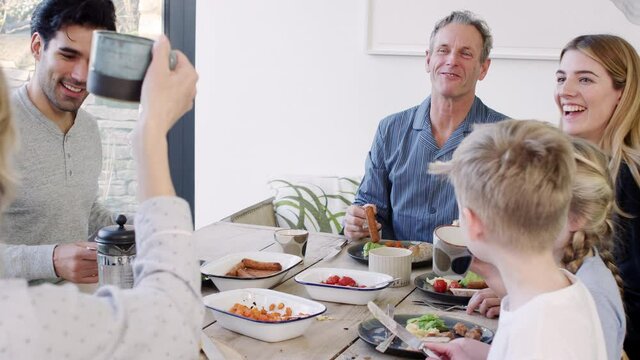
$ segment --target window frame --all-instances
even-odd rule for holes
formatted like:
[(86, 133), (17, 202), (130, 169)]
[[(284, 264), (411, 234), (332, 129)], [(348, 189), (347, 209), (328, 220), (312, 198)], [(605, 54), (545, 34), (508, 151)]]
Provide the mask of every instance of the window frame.
[[(195, 219), (194, 195), (195, 179), (194, 154), (195, 122), (195, 104), (193, 109), (186, 113), (168, 134), (169, 162), (172, 180), (178, 196), (185, 199), (189, 204), (193, 219)], [(164, 0), (163, 17), (163, 30), (170, 40), (173, 48), (182, 51), (195, 66), (195, 32), (196, 10), (196, 0)]]

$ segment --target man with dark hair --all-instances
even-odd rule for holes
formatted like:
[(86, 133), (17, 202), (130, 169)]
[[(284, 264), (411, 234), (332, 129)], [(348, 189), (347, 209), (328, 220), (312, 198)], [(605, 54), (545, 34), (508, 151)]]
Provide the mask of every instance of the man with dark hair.
[(431, 94), (419, 105), (399, 113), (391, 115), (381, 121), (366, 161), (365, 175), (356, 195), (354, 204), (347, 209), (344, 226), (344, 234), (351, 239), (359, 239), (369, 235), (363, 204), (373, 204), (377, 210), (378, 227), (382, 229), (382, 237), (386, 239), (413, 240), (432, 242), (432, 235), (436, 226), (450, 223), (459, 216), (453, 187), (444, 179), (428, 174), (427, 165), (432, 162), (449, 160), (460, 142), (469, 134), (476, 123), (491, 123), (504, 119), (505, 115), (488, 108), (475, 94), (476, 84), (486, 76), (491, 62), (489, 56), (493, 40), (487, 23), (469, 11), (454, 11), (436, 24), (431, 34), (429, 48), (426, 52), (426, 71), (430, 74)]
[(61, 278), (78, 283), (93, 283), (97, 281), (97, 267), (95, 245), (84, 240), (102, 226), (113, 224), (112, 214), (97, 202), (98, 178), (102, 168), (102, 153), (100, 136), (96, 120), (80, 107), (87, 96), (86, 84), (93, 29), (115, 30), (115, 9), (111, 0), (45, 0), (34, 9), (31, 22), (31, 51), (36, 63), (35, 74), (26, 85), (18, 89), (12, 96), (13, 110), (20, 136), (20, 149), (14, 161), (21, 178), (14, 203), (8, 208), (1, 229), (8, 246), (3, 252), (5, 275), (25, 278), (29, 280)]

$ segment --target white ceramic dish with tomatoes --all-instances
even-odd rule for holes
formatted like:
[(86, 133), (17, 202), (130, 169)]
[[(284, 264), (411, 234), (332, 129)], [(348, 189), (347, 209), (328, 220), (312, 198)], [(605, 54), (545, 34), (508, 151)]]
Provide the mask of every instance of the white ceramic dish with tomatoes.
[[(218, 325), (229, 330), (266, 342), (279, 342), (300, 336), (314, 323), (314, 318), (326, 311), (326, 306), (318, 302), (289, 294), (267, 289), (251, 288), (231, 290), (205, 296), (203, 300), (205, 306), (213, 311)], [(271, 304), (280, 304), (291, 308), (294, 317), (288, 320), (273, 322), (256, 320), (232, 313), (230, 310), (236, 303), (250, 307), (254, 306), (260, 308), (269, 308)]]
[[(393, 277), (387, 274), (349, 269), (335, 268), (311, 268), (299, 274), (293, 279), (304, 286), (311, 298), (318, 300), (357, 305), (366, 305), (369, 301), (373, 301), (379, 296), (383, 289), (388, 287)], [(334, 282), (336, 276), (343, 280), (335, 285)], [(355, 286), (349, 286), (351, 282), (349, 278), (356, 282)]]

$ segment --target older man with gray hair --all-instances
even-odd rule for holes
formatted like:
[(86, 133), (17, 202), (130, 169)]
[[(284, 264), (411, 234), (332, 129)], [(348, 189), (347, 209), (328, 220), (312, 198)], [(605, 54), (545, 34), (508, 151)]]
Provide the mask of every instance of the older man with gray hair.
[(377, 212), (378, 229), (382, 229), (382, 237), (386, 239), (399, 239), (432, 242), (433, 231), (438, 225), (451, 223), (459, 215), (453, 188), (446, 179), (428, 174), (427, 167), (432, 161), (448, 161), (459, 144), (472, 130), (474, 123), (491, 123), (503, 120), (506, 116), (487, 107), (475, 94), (477, 82), (486, 76), (491, 62), (489, 56), (493, 41), (489, 28), (485, 22), (469, 11), (454, 11), (436, 24), (431, 34), (429, 48), (426, 52), (426, 70), (430, 77), (432, 87), (431, 94), (419, 105), (383, 119), (379, 125), (372, 147), (366, 160), (365, 175), (358, 191), (353, 205), (348, 208), (344, 226), (344, 234), (352, 240), (368, 236), (369, 230), (366, 226), (366, 217), (362, 205), (367, 204), (375, 205)]

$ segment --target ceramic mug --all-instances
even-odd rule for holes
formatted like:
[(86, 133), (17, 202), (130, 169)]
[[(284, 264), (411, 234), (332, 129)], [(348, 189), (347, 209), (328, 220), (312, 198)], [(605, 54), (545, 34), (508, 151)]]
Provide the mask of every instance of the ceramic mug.
[(369, 271), (387, 274), (395, 278), (400, 278), (390, 285), (392, 287), (400, 287), (408, 285), (410, 281), (412, 261), (412, 251), (402, 248), (386, 247), (386, 246), (370, 250), (368, 258)]
[[(124, 101), (139, 102), (141, 94), (143, 80), (152, 57), (153, 40), (142, 37), (103, 30), (97, 30), (93, 32), (87, 87), (88, 91), (95, 95)], [(175, 68), (176, 60), (176, 54), (172, 51), (170, 55), (169, 63), (171, 69)]]
[(445, 225), (435, 228), (433, 236), (433, 270), (436, 275), (442, 277), (446, 277), (454, 279), (461, 279), (468, 270), (470, 266), (472, 258), (471, 254), (467, 249), (462, 229), (458, 226), (450, 225)]
[(307, 230), (295, 229), (282, 229), (274, 231), (274, 238), (282, 247), (284, 252), (288, 254), (295, 255), (303, 258), (306, 251), (306, 245), (308, 238), (309, 234)]

